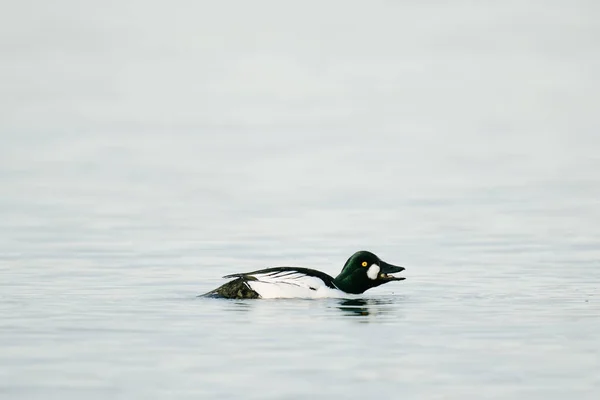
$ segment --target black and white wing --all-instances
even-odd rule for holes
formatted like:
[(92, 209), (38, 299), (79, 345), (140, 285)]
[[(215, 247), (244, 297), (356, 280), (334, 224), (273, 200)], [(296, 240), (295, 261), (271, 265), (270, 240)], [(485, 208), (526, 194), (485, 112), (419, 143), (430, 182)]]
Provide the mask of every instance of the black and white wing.
[(241, 278), (248, 287), (259, 294), (263, 298), (318, 297), (329, 297), (335, 294), (340, 293), (335, 286), (332, 277), (322, 272), (306, 268), (284, 267), (275, 267), (247, 273), (235, 274), (225, 276), (224, 278)]

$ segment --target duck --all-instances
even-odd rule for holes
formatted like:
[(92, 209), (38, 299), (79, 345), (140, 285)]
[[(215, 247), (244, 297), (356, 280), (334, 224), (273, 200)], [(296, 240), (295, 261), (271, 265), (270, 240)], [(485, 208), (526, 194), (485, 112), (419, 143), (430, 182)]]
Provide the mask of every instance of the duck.
[(325, 297), (344, 298), (354, 295), (359, 295), (372, 288), (394, 281), (402, 281), (405, 277), (391, 275), (403, 271), (404, 267), (392, 265), (385, 262), (372, 252), (362, 250), (353, 254), (345, 263), (339, 275), (334, 278), (326, 273), (313, 269), (298, 267), (275, 267), (244, 273), (237, 273), (224, 276), (223, 278), (232, 280), (217, 288), (200, 296), (205, 297), (233, 299), (307, 298), (321, 298)]

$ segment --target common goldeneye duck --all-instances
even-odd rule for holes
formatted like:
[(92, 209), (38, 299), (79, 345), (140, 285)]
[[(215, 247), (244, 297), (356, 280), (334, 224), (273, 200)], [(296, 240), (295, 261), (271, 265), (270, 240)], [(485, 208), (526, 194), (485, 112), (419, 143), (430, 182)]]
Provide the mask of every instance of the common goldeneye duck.
[(360, 294), (371, 288), (393, 281), (405, 280), (405, 277), (397, 277), (390, 274), (402, 272), (405, 268), (388, 264), (372, 253), (367, 251), (358, 251), (348, 259), (339, 275), (334, 278), (323, 272), (311, 269), (298, 267), (273, 267), (252, 272), (227, 275), (223, 277), (235, 279), (202, 296), (235, 299), (274, 298), (307, 298), (330, 297), (344, 297), (349, 294)]

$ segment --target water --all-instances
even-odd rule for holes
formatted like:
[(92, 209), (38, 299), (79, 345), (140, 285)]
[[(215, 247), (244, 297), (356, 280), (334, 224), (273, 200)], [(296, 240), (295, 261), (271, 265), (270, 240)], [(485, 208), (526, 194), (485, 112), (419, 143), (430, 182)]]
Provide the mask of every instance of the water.
[[(278, 2), (174, 3), (128, 1), (93, 4), (33, 1), (3, 7), (0, 19), (0, 140), (0, 397), (8, 399), (201, 398), (293, 399), (316, 398), (452, 398), (595, 399), (600, 393), (600, 178), (598, 8), (595, 2), (506, 2), (490, 5), (468, 2), (410, 4), (385, 2), (305, 2), (292, 5)], [(354, 250), (369, 249), (391, 263), (405, 266), (407, 279), (368, 291), (361, 299), (230, 301), (195, 297), (223, 283), (222, 275), (278, 265), (314, 267), (335, 275)]]

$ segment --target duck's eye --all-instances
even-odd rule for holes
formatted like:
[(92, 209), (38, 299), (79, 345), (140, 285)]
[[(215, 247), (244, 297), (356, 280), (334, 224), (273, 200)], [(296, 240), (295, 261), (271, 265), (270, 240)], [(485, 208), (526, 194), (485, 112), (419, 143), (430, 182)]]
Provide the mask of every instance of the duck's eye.
[(367, 267), (368, 263), (365, 261), (363, 261), (362, 264), (363, 267)]

